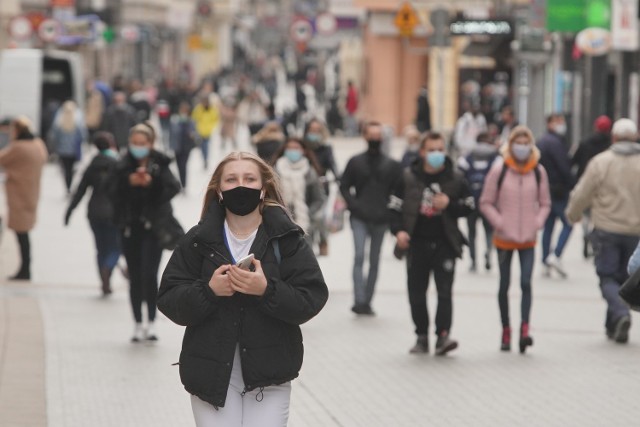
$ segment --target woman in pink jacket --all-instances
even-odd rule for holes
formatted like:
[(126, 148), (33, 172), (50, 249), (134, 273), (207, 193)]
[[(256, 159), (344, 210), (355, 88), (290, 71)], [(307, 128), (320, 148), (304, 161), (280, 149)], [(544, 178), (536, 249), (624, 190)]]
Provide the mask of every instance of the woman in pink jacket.
[(481, 211), (494, 228), (493, 240), (498, 252), (500, 276), (500, 285), (498, 297), (503, 329), (501, 345), (501, 350), (509, 352), (511, 345), (511, 331), (509, 319), (508, 294), (510, 279), (511, 260), (514, 251), (518, 251), (520, 261), (522, 298), (521, 305), (521, 324), (519, 346), (520, 352), (524, 353), (527, 347), (533, 345), (533, 340), (529, 333), (529, 320), (532, 297), (531, 292), (531, 282), (537, 233), (543, 226), (550, 210), (550, 198), (547, 174), (543, 167), (538, 164), (540, 154), (536, 147), (532, 133), (526, 126), (517, 126), (512, 131), (507, 144), (501, 149), (504, 161), (496, 161), (487, 175), (479, 202)]

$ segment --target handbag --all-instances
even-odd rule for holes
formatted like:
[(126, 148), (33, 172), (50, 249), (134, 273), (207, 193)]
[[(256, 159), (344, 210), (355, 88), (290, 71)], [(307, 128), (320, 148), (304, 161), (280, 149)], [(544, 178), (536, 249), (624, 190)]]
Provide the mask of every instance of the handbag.
[(640, 269), (637, 269), (622, 285), (619, 290), (619, 296), (629, 305), (630, 309), (636, 311), (640, 311)]
[(152, 224), (152, 230), (160, 246), (164, 249), (173, 251), (177, 246), (179, 241), (185, 234), (184, 230), (179, 222), (171, 213), (167, 215), (163, 215), (155, 219)]

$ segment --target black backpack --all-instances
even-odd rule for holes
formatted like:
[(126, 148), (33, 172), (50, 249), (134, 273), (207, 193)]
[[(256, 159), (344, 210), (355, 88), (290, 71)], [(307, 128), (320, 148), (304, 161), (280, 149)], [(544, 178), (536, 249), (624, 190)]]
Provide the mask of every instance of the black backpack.
[[(506, 163), (503, 163), (501, 171), (498, 180), (497, 185), (498, 193), (499, 193), (506, 174), (508, 167)], [(535, 169), (534, 167), (534, 172), (538, 189), (539, 190), (540, 183), (541, 179), (541, 174), (539, 169), (539, 165), (536, 165)]]

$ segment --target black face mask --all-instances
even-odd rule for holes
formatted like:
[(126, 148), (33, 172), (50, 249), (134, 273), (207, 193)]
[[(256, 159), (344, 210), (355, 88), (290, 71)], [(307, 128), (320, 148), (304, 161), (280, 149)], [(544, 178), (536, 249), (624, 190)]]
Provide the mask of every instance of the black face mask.
[(239, 216), (246, 216), (255, 210), (261, 202), (261, 190), (240, 186), (229, 190), (221, 192), (222, 198), (221, 203), (232, 213)]
[(379, 153), (382, 141), (377, 139), (372, 139), (367, 141), (370, 153)]

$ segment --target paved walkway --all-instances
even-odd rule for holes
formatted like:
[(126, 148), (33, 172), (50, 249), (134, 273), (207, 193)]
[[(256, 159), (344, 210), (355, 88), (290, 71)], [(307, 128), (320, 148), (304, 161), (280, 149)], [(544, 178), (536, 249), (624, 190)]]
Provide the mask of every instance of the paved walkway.
[[(456, 281), (453, 336), (460, 341), (460, 348), (445, 358), (407, 354), (414, 340), (407, 302), (404, 265), (392, 257), (392, 238), (385, 241), (373, 318), (357, 318), (350, 313), (352, 244), (349, 228), (332, 236), (329, 257), (319, 259), (331, 292), (329, 302), (321, 314), (303, 327), (306, 349), (301, 377), (294, 382), (290, 427), (330, 426), (568, 426), (636, 425), (637, 384), (640, 329), (633, 328), (629, 345), (621, 346), (606, 340), (603, 326), (604, 310), (591, 263), (581, 260), (579, 229), (571, 240), (565, 257), (570, 279), (541, 279), (539, 269), (535, 272), (532, 326), (536, 345), (525, 355), (498, 352), (500, 335), (496, 272), (467, 273), (467, 260), (459, 261)], [(193, 425), (188, 396), (181, 387), (176, 367), (183, 330), (162, 316), (158, 319), (160, 340), (156, 345), (134, 345), (129, 342), (132, 326), (126, 283), (118, 274), (115, 279), (115, 294), (109, 299), (100, 299), (90, 231), (82, 208), (75, 213), (69, 228), (61, 226), (66, 202), (58, 169), (50, 164), (45, 171), (42, 203), (37, 226), (33, 233), (34, 275), (33, 283), (10, 283), (3, 280), (16, 268), (14, 236), (8, 231), (0, 244), (0, 427), (148, 426), (152, 427)], [(178, 218), (186, 225), (196, 222), (207, 176), (202, 172), (200, 156), (191, 157), (191, 189), (174, 202)], [(364, 145), (356, 141), (340, 140), (335, 145), (340, 168)], [(519, 315), (519, 290), (516, 282), (511, 292), (511, 311), (514, 321)], [(4, 214), (3, 194), (0, 190), (0, 214)], [(435, 293), (430, 289), (430, 307), (434, 308)]]

